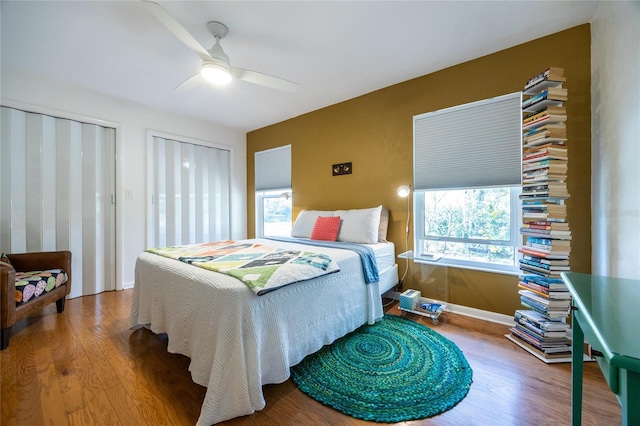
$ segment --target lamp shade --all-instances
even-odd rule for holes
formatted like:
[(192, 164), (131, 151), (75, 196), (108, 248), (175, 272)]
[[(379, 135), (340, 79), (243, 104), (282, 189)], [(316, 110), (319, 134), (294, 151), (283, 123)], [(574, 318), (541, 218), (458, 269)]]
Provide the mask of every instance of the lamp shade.
[(406, 185), (401, 185), (403, 186), (398, 187), (397, 192), (398, 196), (402, 197), (403, 198), (408, 197), (408, 196), (410, 193), (410, 187)]

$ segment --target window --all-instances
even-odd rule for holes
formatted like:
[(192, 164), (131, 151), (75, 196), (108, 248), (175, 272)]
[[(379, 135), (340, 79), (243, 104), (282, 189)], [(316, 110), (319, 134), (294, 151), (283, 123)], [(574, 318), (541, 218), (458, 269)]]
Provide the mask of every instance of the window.
[(421, 191), (415, 193), (416, 219), (416, 255), (425, 257), (432, 254), (440, 254), (447, 258), (449, 264), (510, 272), (517, 272), (518, 225), (520, 220), (520, 211), (518, 207), (520, 188), (477, 188), (454, 190)]
[(256, 222), (256, 236), (290, 236), (292, 225), (291, 171), (291, 145), (284, 146), (255, 153), (255, 172), (256, 210), (255, 214)]
[(290, 192), (271, 191), (269, 192), (260, 192), (256, 193), (256, 209), (260, 212), (255, 216), (263, 218), (258, 223), (256, 233), (260, 236), (290, 236), (292, 227), (292, 200)]
[(521, 92), (501, 96), (414, 116), (414, 169), (415, 251), (418, 258), (429, 259), (428, 254), (443, 254), (449, 264), (495, 271), (518, 273), (517, 262), (520, 218), (519, 199), (521, 179), (521, 116)]

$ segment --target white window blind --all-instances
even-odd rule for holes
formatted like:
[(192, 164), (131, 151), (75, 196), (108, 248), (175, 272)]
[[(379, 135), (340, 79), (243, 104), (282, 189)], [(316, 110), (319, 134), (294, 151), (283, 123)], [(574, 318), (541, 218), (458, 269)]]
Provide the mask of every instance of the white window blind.
[(521, 149), (522, 129), (521, 91), (511, 94), (414, 116), (414, 189), (420, 190), (447, 189), (521, 185)]
[(285, 146), (258, 152), (255, 153), (255, 192), (264, 191), (286, 189), (291, 188), (291, 144)]

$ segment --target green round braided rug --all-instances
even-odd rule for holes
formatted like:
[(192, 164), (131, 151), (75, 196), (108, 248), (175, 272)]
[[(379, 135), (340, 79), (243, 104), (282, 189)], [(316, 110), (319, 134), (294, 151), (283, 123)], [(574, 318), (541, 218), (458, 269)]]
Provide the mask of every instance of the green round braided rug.
[(318, 401), (352, 417), (377, 422), (398, 422), (430, 417), (451, 409), (467, 395), (472, 381), (472, 371), (462, 352), (454, 343), (427, 327), (398, 316), (386, 314), (383, 319), (373, 325), (365, 325), (309, 356), (291, 369), (293, 382), (306, 394)]

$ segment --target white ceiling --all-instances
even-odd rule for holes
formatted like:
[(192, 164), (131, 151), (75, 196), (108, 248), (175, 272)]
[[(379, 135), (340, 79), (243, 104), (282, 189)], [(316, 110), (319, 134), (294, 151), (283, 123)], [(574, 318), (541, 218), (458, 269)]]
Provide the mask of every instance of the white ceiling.
[(590, 21), (596, 6), (596, 2), (574, 1), (319, 1), (254, 1), (162, 1), (158, 2), (206, 48), (210, 48), (214, 40), (206, 28), (207, 21), (216, 20), (226, 23), (231, 33), (221, 42), (233, 66), (259, 71), (299, 83), (300, 87), (296, 94), (238, 81), (222, 88), (203, 84), (193, 89), (173, 91), (175, 87), (199, 70), (201, 60), (171, 33), (138, 1), (1, 1), (1, 63), (22, 70), (26, 70), (139, 103), (231, 127), (250, 131), (361, 95)]

